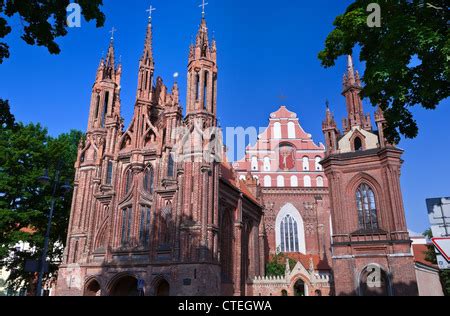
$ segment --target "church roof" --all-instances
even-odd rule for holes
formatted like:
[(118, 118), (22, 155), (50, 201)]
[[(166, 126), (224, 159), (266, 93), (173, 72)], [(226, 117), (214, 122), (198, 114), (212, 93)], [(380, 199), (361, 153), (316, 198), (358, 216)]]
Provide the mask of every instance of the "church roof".
[(433, 268), (437, 269), (438, 267), (437, 265), (430, 262), (426, 260), (426, 254), (428, 250), (428, 245), (426, 244), (413, 244), (412, 246), (413, 250), (414, 260), (417, 263)]
[(260, 205), (257, 199), (250, 190), (245, 182), (241, 180), (237, 180), (236, 175), (230, 163), (222, 163), (220, 164), (221, 172), (221, 180), (224, 181), (238, 191), (244, 194), (244, 196), (248, 198), (249, 200), (258, 205)]

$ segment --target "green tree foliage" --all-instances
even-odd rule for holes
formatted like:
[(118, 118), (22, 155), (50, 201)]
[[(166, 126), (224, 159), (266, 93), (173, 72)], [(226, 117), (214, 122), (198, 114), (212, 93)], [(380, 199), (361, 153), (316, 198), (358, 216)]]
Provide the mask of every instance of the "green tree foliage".
[[(45, 185), (37, 181), (43, 174), (44, 169), (48, 169), (50, 179), (55, 177), (56, 167), (60, 161), (61, 167), (61, 184), (73, 182), (74, 170), (73, 166), (77, 153), (77, 145), (83, 133), (76, 131), (72, 131), (55, 138), (49, 136), (46, 129), (38, 124), (26, 124), (13, 122), (14, 128), (1, 128), (0, 133), (0, 265), (5, 267), (11, 272), (8, 282), (9, 286), (17, 290), (23, 281), (27, 286), (32, 278), (30, 273), (24, 272), (25, 259), (38, 259), (41, 254), (45, 234), (52, 191), (52, 183)], [(62, 256), (62, 247), (53, 246), (58, 243), (62, 246), (66, 241), (67, 230), (72, 192), (64, 192), (58, 188), (56, 196), (55, 212), (52, 223), (49, 252), (49, 256), (52, 260), (50, 267), (50, 273), (54, 273)], [(9, 111), (9, 107), (1, 106), (0, 118), (7, 117), (13, 117)], [(21, 251), (14, 246), (21, 243), (28, 243), (31, 250)]]
[[(79, 4), (82, 10), (82, 14), (87, 21), (96, 20), (96, 26), (100, 27), (104, 25), (105, 17), (99, 7), (103, 5), (103, 0), (77, 0), (73, 1), (69, 0), (0, 0), (0, 39), (5, 37), (13, 30), (4, 16), (10, 19), (15, 15), (19, 16), (23, 30), (22, 38), (27, 44), (47, 47), (48, 51), (52, 54), (60, 54), (60, 49), (58, 45), (55, 41), (56, 38), (65, 36), (68, 32), (66, 23), (67, 15), (66, 9), (70, 2), (74, 2)], [(4, 59), (9, 57), (9, 46), (4, 42), (0, 42), (0, 65)]]
[[(430, 1), (416, 0), (356, 0), (334, 22), (334, 29), (327, 37), (324, 50), (319, 53), (319, 57), (324, 67), (332, 67), (339, 56), (351, 54), (354, 47), (361, 47), (360, 60), (366, 62), (366, 68), (363, 78), (365, 85), (361, 95), (369, 99), (373, 105), (379, 105), (384, 110), (387, 123), (385, 131), (390, 142), (398, 143), (401, 135), (411, 139), (418, 135), (418, 126), (410, 109), (418, 104), (427, 109), (435, 109), (438, 104), (449, 96), (450, 86), (449, 82), (450, 48), (450, 30), (448, 23), (450, 16), (447, 0), (434, 0)], [(370, 13), (366, 11), (369, 3), (378, 3), (381, 8), (381, 27), (368, 27), (367, 20)]]
[[(283, 276), (285, 275), (286, 267), (286, 262), (287, 256), (283, 253), (279, 252), (274, 256), (271, 259), (266, 265), (266, 276)], [(295, 267), (296, 261), (290, 258), (288, 258), (289, 262), (289, 266), (291, 270)]]
[[(444, 271), (440, 271), (440, 277), (445, 296), (450, 296), (450, 270), (446, 270)], [(431, 263), (436, 264), (437, 264), (436, 251), (434, 246), (429, 244), (425, 259)], [(430, 239), (433, 237), (431, 230), (432, 229), (429, 229), (423, 233), (424, 236)]]

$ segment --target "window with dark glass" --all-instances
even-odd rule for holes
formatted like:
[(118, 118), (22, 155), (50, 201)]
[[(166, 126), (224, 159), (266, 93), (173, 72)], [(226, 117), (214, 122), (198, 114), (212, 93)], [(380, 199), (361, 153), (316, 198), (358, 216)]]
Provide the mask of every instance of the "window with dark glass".
[(359, 151), (363, 150), (363, 147), (361, 138), (357, 137), (356, 137), (354, 141), (354, 145), (355, 151)]
[(174, 162), (173, 155), (171, 152), (168, 157), (168, 167), (167, 176), (169, 177), (173, 177), (174, 175)]
[(106, 116), (108, 111), (109, 95), (109, 91), (105, 92), (105, 95), (104, 108), (102, 113), (101, 126), (104, 127), (105, 123)]
[(131, 233), (132, 217), (132, 209), (131, 207), (127, 207), (122, 209), (122, 218), (121, 239), (121, 243), (122, 245), (126, 245), (129, 241)]
[(130, 190), (132, 185), (133, 175), (131, 170), (128, 170), (126, 174), (125, 185), (125, 194), (127, 194)]
[(151, 213), (151, 208), (147, 206), (142, 206), (141, 209), (140, 219), (140, 223), (139, 236), (140, 244), (144, 246), (148, 246), (150, 241), (150, 233)]
[(204, 74), (204, 79), (203, 96), (203, 108), (206, 109), (207, 109), (207, 105), (208, 99), (207, 100), (208, 89), (208, 85), (209, 75), (208, 71), (205, 71)]
[(144, 190), (148, 193), (152, 194), (154, 191), (154, 175), (153, 168), (150, 166), (149, 166), (145, 169), (144, 176), (144, 181), (143, 186), (144, 184)]
[(365, 230), (373, 230), (378, 229), (378, 224), (376, 204), (375, 197), (373, 190), (366, 184), (361, 184), (356, 193), (356, 200), (357, 204), (358, 216), (359, 228)]
[(111, 185), (112, 183), (112, 179), (113, 165), (112, 161), (108, 161), (107, 167), (106, 182), (107, 185)]

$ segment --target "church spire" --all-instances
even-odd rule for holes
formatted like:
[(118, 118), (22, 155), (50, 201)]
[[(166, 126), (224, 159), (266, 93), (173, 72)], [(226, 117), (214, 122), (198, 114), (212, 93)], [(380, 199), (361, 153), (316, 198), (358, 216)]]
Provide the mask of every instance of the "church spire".
[(113, 27), (111, 31), (110, 30), (111, 36), (110, 41), (106, 58), (101, 60), (97, 73), (97, 76), (96, 81), (109, 80), (115, 80), (115, 74), (116, 70), (115, 65), (115, 61), (114, 38), (114, 32), (117, 30)]
[(359, 74), (354, 68), (353, 59), (351, 55), (347, 55), (347, 72), (344, 76), (343, 81), (343, 95), (346, 99), (346, 105), (348, 116), (343, 123), (344, 130), (347, 132), (353, 127), (358, 126), (366, 130), (371, 130), (371, 124), (370, 117), (364, 115), (363, 107), (362, 102), (360, 95), (362, 88), (360, 79)]
[(138, 87), (137, 98), (144, 101), (150, 102), (151, 98), (153, 84), (154, 68), (154, 64), (152, 44), (152, 12), (156, 9), (151, 6), (147, 11), (149, 15), (146, 34), (144, 44), (144, 48), (142, 56), (139, 63), (139, 70)]

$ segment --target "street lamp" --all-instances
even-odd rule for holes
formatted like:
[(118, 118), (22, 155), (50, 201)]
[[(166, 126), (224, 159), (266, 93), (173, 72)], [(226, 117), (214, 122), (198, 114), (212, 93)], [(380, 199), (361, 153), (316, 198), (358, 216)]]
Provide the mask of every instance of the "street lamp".
[[(48, 250), (50, 233), (52, 220), (54, 211), (56, 191), (60, 184), (60, 175), (62, 164), (60, 160), (56, 169), (55, 178), (53, 184), (50, 211), (49, 211), (47, 227), (42, 254), (40, 261), (39, 270), (39, 274), (36, 293), (36, 296), (42, 296), (42, 285), (43, 277), (45, 270), (45, 266)], [(38, 181), (45, 185), (52, 181), (48, 175), (48, 170), (44, 170), (44, 175), (38, 178)], [(70, 191), (71, 187), (67, 181), (61, 188), (64, 193)]]

